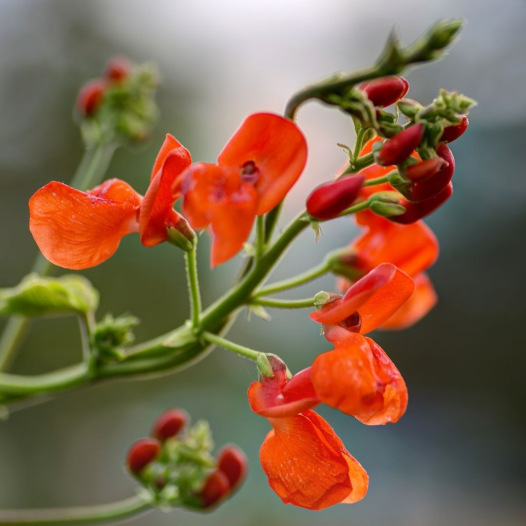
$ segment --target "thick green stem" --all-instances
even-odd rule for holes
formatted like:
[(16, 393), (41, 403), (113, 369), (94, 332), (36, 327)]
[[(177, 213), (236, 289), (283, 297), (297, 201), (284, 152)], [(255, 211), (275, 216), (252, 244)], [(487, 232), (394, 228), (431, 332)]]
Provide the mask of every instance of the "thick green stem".
[(122, 519), (142, 513), (152, 508), (151, 502), (139, 495), (124, 500), (108, 504), (82, 507), (51, 509), (15, 510), (10, 510), (0, 511), (0, 526), (9, 525), (30, 526), (88, 524), (100, 522), (113, 521)]
[[(116, 148), (115, 143), (101, 143), (93, 148), (86, 150), (79, 166), (71, 182), (71, 186), (83, 190), (100, 183), (108, 167)], [(0, 371), (5, 371), (9, 368), (24, 337), (30, 321), (27, 318), (19, 316), (13, 316), (8, 321), (0, 340)], [(45, 275), (49, 274), (53, 266), (40, 252), (36, 258), (31, 271), (40, 275)]]
[(192, 327), (196, 329), (199, 325), (199, 321), (201, 312), (201, 299), (199, 285), (198, 281), (197, 260), (196, 256), (197, 240), (196, 240), (191, 250), (185, 253), (187, 278), (190, 296), (191, 314), (191, 319)]
[(258, 260), (264, 252), (265, 246), (265, 221), (264, 216), (257, 216), (256, 221), (256, 235), (255, 256)]

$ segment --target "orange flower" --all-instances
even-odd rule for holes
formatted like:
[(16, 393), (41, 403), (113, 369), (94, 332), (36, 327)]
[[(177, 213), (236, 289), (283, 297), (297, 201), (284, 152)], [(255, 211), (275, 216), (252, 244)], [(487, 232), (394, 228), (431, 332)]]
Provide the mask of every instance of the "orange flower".
[(83, 192), (59, 182), (51, 182), (40, 189), (30, 198), (30, 230), (38, 246), (46, 258), (57, 266), (77, 270), (96, 266), (112, 256), (117, 249), (122, 236), (138, 231), (144, 246), (153, 246), (169, 238), (168, 229), (173, 228), (184, 232), (186, 222), (172, 207), (179, 195), (180, 175), (191, 163), (190, 153), (168, 134), (153, 167), (150, 185), (144, 198), (126, 183), (118, 179), (112, 179), (89, 191)]
[(390, 263), (383, 263), (372, 270), (350, 287), (343, 298), (339, 297), (328, 302), (319, 310), (310, 314), (310, 318), (317, 322), (327, 325), (339, 324), (355, 332), (366, 334), (386, 322), (413, 294), (415, 287), (413, 280), (394, 265)]
[(202, 229), (210, 226), (213, 239), (211, 257), (211, 265), (215, 266), (229, 259), (239, 252), (250, 233), (255, 217), (266, 213), (280, 203), (299, 177), (306, 163), (307, 147), (303, 135), (293, 122), (277, 115), (266, 113), (260, 113), (249, 116), (229, 141), (219, 156), (217, 164), (195, 163), (186, 171), (182, 186), (183, 200), (183, 211), (193, 228)]
[(325, 329), (325, 336), (334, 346), (333, 350), (319, 355), (314, 361), (311, 368), (310, 379), (317, 397), (324, 403), (356, 418), (363, 423), (369, 425), (380, 425), (397, 422), (404, 414), (407, 406), (408, 396), (406, 385), (399, 371), (380, 346), (371, 339), (333, 324)]
[(273, 378), (262, 378), (261, 382), (253, 382), (249, 388), (248, 395), (252, 410), (258, 414), (267, 417), (273, 428), (268, 434), (260, 449), (260, 461), (272, 488), (284, 502), (314, 510), (320, 510), (338, 503), (350, 503), (358, 501), (365, 496), (368, 486), (368, 476), (364, 469), (349, 453), (328, 423), (316, 413), (308, 408), (319, 403), (313, 392), (308, 370), (298, 374), (288, 383), (286, 379), (286, 369), (282, 361), (272, 360), (274, 374)]
[[(407, 302), (390, 318), (381, 325), (381, 329), (400, 329), (408, 327), (420, 320), (436, 304), (436, 294), (430, 280), (423, 272), (434, 263), (438, 255), (438, 243), (432, 231), (421, 221), (406, 225), (400, 225), (379, 217), (362, 216), (362, 224), (367, 224), (367, 230), (349, 246), (350, 257), (345, 255), (341, 259), (342, 265), (346, 259), (350, 260), (350, 269), (366, 273), (382, 262), (390, 262), (415, 279), (416, 291)], [(350, 285), (349, 281), (343, 279), (338, 282), (340, 288), (344, 293)]]

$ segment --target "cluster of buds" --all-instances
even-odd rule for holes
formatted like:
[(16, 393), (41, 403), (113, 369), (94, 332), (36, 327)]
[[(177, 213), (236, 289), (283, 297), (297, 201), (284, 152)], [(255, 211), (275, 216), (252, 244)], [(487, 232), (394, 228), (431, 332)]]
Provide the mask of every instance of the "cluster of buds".
[[(322, 185), (314, 190), (307, 199), (307, 210), (311, 217), (318, 220), (332, 219), (341, 214), (357, 200), (372, 199), (369, 208), (374, 212), (398, 223), (405, 224), (412, 223), (430, 214), (446, 201), (452, 194), (452, 178), (455, 166), (454, 156), (447, 145), (465, 133), (469, 123), (465, 114), (474, 102), (466, 97), (443, 90), (430, 106), (424, 107), (412, 100), (403, 98), (409, 90), (409, 82), (401, 76), (388, 76), (363, 83), (352, 92), (361, 93), (362, 101), (360, 108), (359, 97), (355, 95), (352, 116), (358, 128), (364, 132), (363, 138), (371, 137), (361, 152), (362, 158), (369, 155), (374, 163), (361, 171), (356, 168), (356, 161), (351, 153), (349, 167), (337, 180)], [(386, 175), (388, 182), (375, 187), (376, 195), (362, 187), (364, 182)], [(406, 125), (399, 125), (396, 116), (382, 109), (396, 103), (399, 112), (410, 120)]]
[(187, 427), (188, 417), (184, 410), (172, 409), (161, 414), (154, 423), (151, 432), (151, 437), (138, 440), (129, 449), (126, 462), (128, 469), (152, 495), (157, 505), (174, 507), (180, 506), (192, 509), (207, 510), (217, 505), (233, 494), (239, 487), (245, 478), (247, 470), (247, 459), (240, 449), (232, 445), (224, 447), (215, 460), (211, 454), (213, 444), (208, 424), (201, 420), (191, 427)]
[(75, 106), (80, 122), (84, 138), (88, 145), (101, 139), (101, 134), (108, 133), (114, 134), (112, 138), (132, 142), (142, 140), (149, 136), (151, 127), (157, 115), (157, 109), (153, 99), (153, 93), (158, 84), (158, 76), (155, 70), (149, 65), (134, 66), (126, 57), (115, 57), (107, 63), (102, 77), (87, 82), (81, 89), (77, 97)]

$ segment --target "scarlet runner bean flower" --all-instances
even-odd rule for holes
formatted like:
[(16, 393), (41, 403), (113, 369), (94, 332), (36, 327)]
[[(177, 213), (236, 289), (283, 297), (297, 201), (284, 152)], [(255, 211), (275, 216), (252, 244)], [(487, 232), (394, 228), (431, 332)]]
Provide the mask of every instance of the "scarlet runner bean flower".
[[(424, 271), (433, 264), (438, 256), (438, 243), (433, 233), (421, 220), (409, 225), (399, 225), (381, 217), (364, 215), (361, 224), (367, 227), (366, 231), (349, 246), (348, 251), (338, 257), (338, 265), (344, 268), (348, 267), (350, 274), (365, 274), (384, 261), (395, 265), (414, 279), (416, 287), (414, 294), (386, 321), (379, 327), (383, 329), (402, 329), (411, 326), (423, 317), (436, 303), (436, 294), (430, 280)], [(348, 280), (342, 277), (337, 283), (342, 292), (346, 292), (352, 283)]]
[(350, 454), (334, 431), (325, 420), (309, 408), (318, 403), (311, 389), (301, 393), (295, 392), (296, 400), (284, 401), (283, 390), (287, 386), (286, 369), (283, 363), (273, 362), (274, 377), (270, 378), (262, 378), (261, 382), (254, 382), (249, 386), (248, 397), (252, 410), (258, 414), (267, 418), (274, 429), (269, 432), (260, 449), (260, 460), (271, 487), (284, 502), (313, 510), (320, 510), (339, 503), (352, 503), (364, 498), (368, 487), (368, 476), (364, 469)]
[(258, 113), (248, 117), (219, 154), (217, 164), (195, 163), (185, 173), (182, 185), (183, 201), (183, 213), (195, 230), (210, 227), (212, 236), (211, 263), (213, 267), (226, 261), (239, 252), (250, 233), (255, 217), (267, 213), (280, 203), (302, 173), (307, 157), (306, 142), (300, 130), (292, 121), (271, 113)]
[(175, 230), (190, 239), (193, 235), (184, 218), (172, 208), (180, 194), (179, 189), (180, 176), (191, 163), (190, 153), (171, 135), (167, 135), (154, 164), (148, 189), (144, 198), (125, 182), (118, 179), (112, 179), (89, 191), (83, 192), (59, 182), (51, 182), (40, 189), (30, 198), (30, 230), (39, 248), (48, 260), (61, 267), (78, 270), (98, 265), (113, 255), (123, 236), (138, 231), (144, 246), (153, 246), (169, 239), (171, 230)]

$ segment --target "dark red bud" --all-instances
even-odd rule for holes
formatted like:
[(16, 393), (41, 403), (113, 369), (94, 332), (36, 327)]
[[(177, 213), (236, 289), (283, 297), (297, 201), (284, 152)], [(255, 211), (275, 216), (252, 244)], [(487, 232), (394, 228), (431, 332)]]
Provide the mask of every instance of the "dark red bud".
[(238, 448), (234, 446), (227, 446), (222, 449), (218, 456), (217, 462), (218, 468), (228, 479), (230, 488), (232, 490), (240, 484), (246, 476), (248, 468), (248, 462), (244, 453)]
[(444, 189), (450, 182), (453, 176), (455, 168), (455, 161), (452, 152), (446, 144), (442, 143), (435, 149), (438, 155), (445, 163), (444, 167), (430, 177), (412, 184), (408, 191), (408, 197), (413, 200), (418, 201), (423, 201), (434, 196)]
[(409, 83), (405, 78), (397, 76), (388, 76), (363, 83), (360, 88), (367, 96), (370, 101), (376, 106), (385, 107), (394, 103), (406, 95), (409, 89)]
[(417, 221), (430, 214), (443, 204), (452, 195), (453, 187), (450, 182), (442, 191), (430, 198), (419, 202), (413, 202), (405, 200), (401, 200), (401, 204), (406, 208), (406, 212), (400, 215), (388, 217), (391, 221), (402, 224), (409, 224)]
[(173, 409), (164, 412), (157, 418), (152, 428), (151, 435), (161, 441), (164, 441), (172, 437), (177, 435), (184, 426), (188, 419), (187, 415), (184, 411), (177, 409)]
[(440, 157), (436, 157), (418, 162), (407, 167), (406, 174), (407, 178), (414, 182), (424, 180), (434, 175), (441, 169), (447, 165), (446, 161)]
[(215, 470), (208, 476), (200, 493), (201, 500), (203, 508), (208, 508), (216, 504), (230, 492), (230, 485), (227, 477), (221, 470)]
[(82, 114), (88, 116), (92, 116), (96, 111), (102, 102), (106, 88), (106, 83), (102, 80), (98, 79), (86, 83), (81, 89), (77, 97), (76, 104), (77, 107)]
[(392, 138), (384, 143), (379, 152), (377, 158), (378, 165), (397, 165), (405, 161), (420, 144), (424, 133), (424, 125), (421, 123), (417, 123), (402, 131)]
[(149, 438), (137, 440), (130, 448), (127, 457), (127, 465), (130, 471), (135, 474), (139, 474), (147, 465), (157, 458), (161, 450), (161, 445), (157, 440)]
[(104, 77), (108, 80), (115, 82), (120, 82), (126, 79), (130, 75), (131, 69), (130, 61), (126, 58), (121, 56), (111, 58), (105, 68)]
[(460, 137), (466, 130), (468, 128), (469, 122), (468, 118), (466, 116), (462, 116), (461, 122), (459, 124), (447, 126), (444, 129), (442, 135), (440, 139), (441, 142), (452, 142)]
[(320, 185), (308, 196), (306, 204), (307, 211), (313, 218), (321, 220), (328, 220), (336, 217), (353, 203), (357, 197), (365, 179), (364, 175), (354, 175)]

